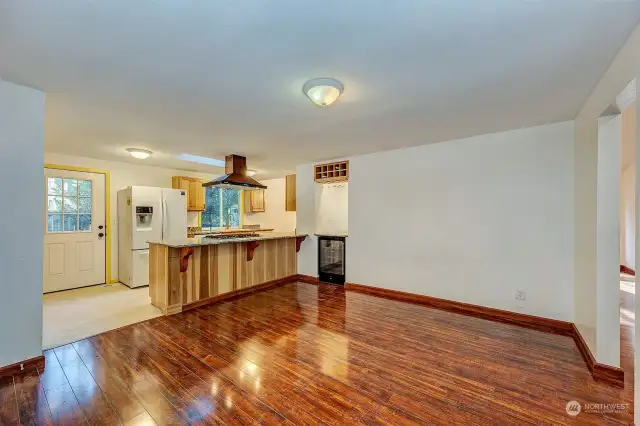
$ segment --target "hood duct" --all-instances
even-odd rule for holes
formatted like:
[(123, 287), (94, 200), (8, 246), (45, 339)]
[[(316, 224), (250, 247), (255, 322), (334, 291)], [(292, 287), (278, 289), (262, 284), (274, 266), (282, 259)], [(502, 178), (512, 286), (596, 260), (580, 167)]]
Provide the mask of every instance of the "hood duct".
[(246, 175), (247, 168), (246, 165), (246, 158), (238, 155), (229, 155), (225, 157), (225, 174), (206, 183), (202, 186), (209, 187), (217, 186), (239, 190), (252, 190), (265, 189), (268, 188), (257, 181)]

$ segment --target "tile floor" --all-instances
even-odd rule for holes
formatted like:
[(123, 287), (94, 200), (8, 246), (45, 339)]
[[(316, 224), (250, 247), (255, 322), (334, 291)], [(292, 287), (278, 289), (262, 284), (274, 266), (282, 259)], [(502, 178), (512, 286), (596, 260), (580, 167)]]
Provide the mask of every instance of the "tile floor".
[(118, 283), (106, 286), (95, 286), (43, 295), (43, 349), (48, 349), (76, 341), (110, 330), (153, 318), (161, 316), (161, 312), (150, 303), (148, 286), (132, 290), (122, 284)]

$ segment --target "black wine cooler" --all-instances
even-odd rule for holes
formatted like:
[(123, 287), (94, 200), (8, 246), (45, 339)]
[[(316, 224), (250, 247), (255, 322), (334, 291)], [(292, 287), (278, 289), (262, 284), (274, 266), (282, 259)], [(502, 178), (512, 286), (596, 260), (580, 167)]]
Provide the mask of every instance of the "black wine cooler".
[(346, 238), (335, 236), (318, 236), (318, 270), (319, 280), (322, 282), (344, 285), (345, 281), (346, 245)]

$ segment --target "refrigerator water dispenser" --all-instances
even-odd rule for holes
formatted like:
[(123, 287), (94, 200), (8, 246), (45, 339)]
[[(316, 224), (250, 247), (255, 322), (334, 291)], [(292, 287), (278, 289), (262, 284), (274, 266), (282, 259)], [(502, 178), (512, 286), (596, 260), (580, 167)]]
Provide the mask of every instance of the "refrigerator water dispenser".
[(153, 207), (149, 206), (136, 206), (136, 230), (141, 230), (139, 231), (151, 229), (152, 223), (153, 211)]

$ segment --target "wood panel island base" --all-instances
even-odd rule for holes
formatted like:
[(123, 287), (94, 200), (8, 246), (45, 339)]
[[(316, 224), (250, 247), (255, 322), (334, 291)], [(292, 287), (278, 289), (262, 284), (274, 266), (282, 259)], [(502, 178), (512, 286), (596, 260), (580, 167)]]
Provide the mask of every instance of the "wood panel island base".
[(173, 314), (202, 305), (267, 288), (295, 279), (297, 272), (297, 252), (306, 235), (297, 235), (293, 233), (269, 233), (258, 237), (233, 239), (197, 238), (189, 238), (178, 241), (149, 241), (149, 288), (152, 304), (166, 315)]

